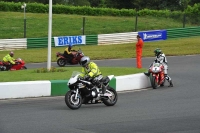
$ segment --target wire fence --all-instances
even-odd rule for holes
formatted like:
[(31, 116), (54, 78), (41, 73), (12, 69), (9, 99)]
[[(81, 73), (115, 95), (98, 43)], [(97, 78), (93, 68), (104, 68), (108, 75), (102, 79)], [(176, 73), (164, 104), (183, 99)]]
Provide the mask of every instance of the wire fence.
[[(88, 35), (107, 34), (116, 33), (133, 32), (137, 31), (158, 30), (162, 29), (183, 28), (200, 26), (200, 16), (194, 16), (183, 14), (173, 18), (156, 17), (148, 16), (143, 16), (121, 17), (99, 16), (89, 16), (58, 14), (54, 14), (52, 18), (52, 36), (59, 36)], [(22, 12), (20, 13), (9, 13), (3, 16), (0, 12), (1, 19), (0, 20), (1, 26), (0, 35), (0, 39), (6, 39), (25, 38), (29, 38), (48, 37), (48, 14), (42, 14), (39, 16), (36, 14), (26, 13), (26, 21), (24, 21), (24, 17)]]

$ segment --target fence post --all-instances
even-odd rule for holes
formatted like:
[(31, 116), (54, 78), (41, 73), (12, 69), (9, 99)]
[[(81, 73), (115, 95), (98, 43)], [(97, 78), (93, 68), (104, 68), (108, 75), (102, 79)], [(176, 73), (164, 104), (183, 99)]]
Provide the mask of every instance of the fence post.
[(185, 12), (183, 15), (183, 28), (185, 28), (186, 18)]
[(137, 27), (138, 15), (137, 11), (136, 9), (136, 14), (135, 27), (135, 33), (137, 31)]
[(26, 19), (24, 19), (24, 38), (26, 38)]
[(83, 25), (82, 32), (83, 36), (85, 33), (84, 34), (85, 28), (85, 17), (83, 17)]

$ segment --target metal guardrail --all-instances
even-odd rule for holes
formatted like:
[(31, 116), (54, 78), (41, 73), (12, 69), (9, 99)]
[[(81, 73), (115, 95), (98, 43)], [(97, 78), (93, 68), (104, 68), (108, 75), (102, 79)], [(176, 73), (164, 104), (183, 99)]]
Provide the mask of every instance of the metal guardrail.
[(116, 44), (129, 43), (133, 43), (137, 41), (136, 35), (137, 37), (138, 32), (128, 32), (126, 33), (122, 33), (106, 34), (99, 34), (98, 37), (98, 45), (107, 45)]
[(194, 27), (182, 28), (168, 29), (167, 30), (167, 39), (178, 38), (187, 37), (196, 36), (200, 36), (200, 26), (196, 27)]
[[(136, 37), (138, 33), (139, 32), (127, 32), (125, 33), (118, 33), (108, 34), (90, 35), (86, 35), (86, 45), (108, 45), (117, 44), (134, 43), (137, 41)], [(12, 50), (21, 49), (36, 48), (40, 48), (47, 47), (48, 45), (48, 39), (47, 37), (45, 38), (31, 38), (13, 39), (0, 39), (0, 51)], [(180, 28), (171, 29), (167, 29), (167, 39), (177, 38), (195, 36), (200, 36), (200, 26), (196, 27)], [(53, 47), (55, 46), (54, 41), (53, 37), (51, 46)]]
[(0, 51), (14, 50), (21, 49), (27, 49), (27, 39), (25, 38), (21, 39), (0, 39)]

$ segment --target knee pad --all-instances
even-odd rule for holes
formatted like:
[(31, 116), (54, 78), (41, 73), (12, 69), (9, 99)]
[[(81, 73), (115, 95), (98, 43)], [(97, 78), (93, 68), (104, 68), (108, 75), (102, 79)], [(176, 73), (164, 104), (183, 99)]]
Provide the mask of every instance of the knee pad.
[(169, 81), (169, 77), (166, 73), (165, 75), (165, 79)]

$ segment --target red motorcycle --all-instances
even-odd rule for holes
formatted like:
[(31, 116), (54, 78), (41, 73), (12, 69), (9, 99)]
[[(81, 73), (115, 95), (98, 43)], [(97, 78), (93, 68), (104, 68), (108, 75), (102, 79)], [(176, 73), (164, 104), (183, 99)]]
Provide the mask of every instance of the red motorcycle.
[(58, 66), (63, 67), (67, 64), (71, 65), (75, 65), (79, 63), (80, 60), (84, 55), (80, 48), (79, 49), (78, 51), (75, 50), (71, 51), (73, 55), (73, 58), (71, 62), (68, 62), (68, 58), (65, 57), (62, 53), (58, 52), (56, 53), (57, 61)]
[(155, 89), (160, 86), (164, 86), (165, 79), (164, 72), (164, 66), (162, 64), (158, 63), (155, 63), (151, 66), (150, 71), (150, 82), (153, 89)]
[(10, 70), (11, 71), (16, 70), (20, 70), (27, 69), (27, 67), (25, 65), (25, 61), (24, 61), (20, 58), (19, 58), (15, 60), (15, 64), (10, 67), (8, 66), (10, 66), (9, 63), (7, 63), (0, 61), (0, 71), (9, 71)]

